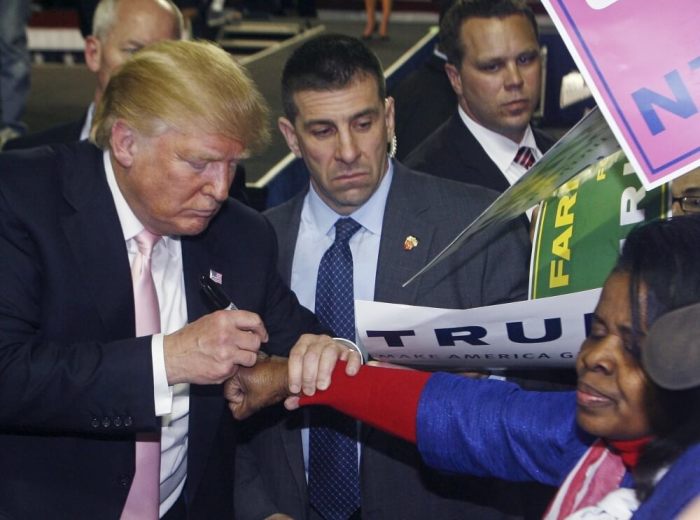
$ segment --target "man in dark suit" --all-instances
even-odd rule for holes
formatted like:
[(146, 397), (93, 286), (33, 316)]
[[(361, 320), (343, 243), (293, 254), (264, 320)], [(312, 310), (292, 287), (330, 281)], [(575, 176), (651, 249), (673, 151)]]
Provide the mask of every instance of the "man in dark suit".
[[(532, 115), (540, 99), (541, 77), (541, 62), (537, 27), (534, 15), (524, 0), (459, 0), (444, 14), (440, 28), (440, 43), (447, 56), (446, 72), (458, 99), (457, 111), (406, 158), (407, 166), (442, 177), (484, 186), (500, 192), (504, 191), (527, 171), (529, 163), (538, 159), (553, 143), (552, 139), (530, 126)], [(533, 159), (527, 162), (519, 161), (518, 152), (523, 148)]]
[(105, 90), (112, 72), (138, 50), (150, 44), (167, 39), (181, 39), (183, 31), (182, 15), (176, 5), (168, 0), (101, 0), (96, 9), (91, 33), (85, 37), (85, 60), (87, 68), (96, 76), (96, 85), (93, 100), (85, 114), (78, 120), (59, 125), (40, 132), (9, 141), (3, 150), (21, 149), (57, 143), (65, 143), (88, 139), (95, 108)]
[[(271, 352), (285, 354), (294, 342), (309, 350), (334, 343), (326, 336), (299, 335), (319, 328), (313, 316), (301, 306), (276, 272), (276, 241), (270, 225), (257, 213), (227, 198), (233, 168), (243, 154), (260, 146), (267, 138), (267, 107), (249, 77), (226, 52), (210, 44), (168, 41), (142, 51), (114, 74), (96, 110), (94, 143), (84, 142), (0, 154), (0, 455), (0, 516), (27, 519), (194, 519), (233, 518), (234, 427), (221, 395), (220, 383), (243, 365), (254, 365), (261, 343)], [(215, 312), (199, 288), (201, 274), (218, 284), (241, 309)], [(139, 479), (154, 490), (132, 503), (131, 496), (147, 487), (131, 487)], [(156, 448), (156, 459), (141, 457), (143, 447)], [(150, 251), (142, 248), (144, 236), (155, 242)], [(150, 316), (150, 332), (142, 333), (144, 319)]]
[[(491, 191), (431, 177), (408, 169), (387, 157), (387, 145), (394, 132), (393, 100), (386, 97), (381, 67), (377, 59), (358, 39), (330, 34), (307, 42), (295, 51), (285, 66), (281, 85), (286, 116), (279, 119), (279, 127), (293, 153), (304, 160), (310, 172), (310, 186), (300, 195), (266, 213), (277, 233), (280, 251), (279, 266), (283, 279), (290, 282), (302, 304), (317, 310), (317, 274), (322, 255), (333, 241), (333, 223), (349, 216), (361, 226), (349, 241), (353, 262), (354, 298), (427, 306), (465, 308), (505, 302), (524, 298), (529, 245), (527, 235), (517, 225), (486, 232), (407, 288), (400, 285), (450, 242), (456, 233), (475, 218), (496, 195)], [(426, 468), (411, 445), (365, 426), (360, 431), (360, 510), (351, 518), (504, 518), (503, 510), (517, 510), (517, 501), (504, 483), (444, 475)], [(315, 519), (323, 517), (311, 499), (306, 474), (310, 468), (305, 459), (312, 441), (307, 441), (307, 415), (298, 411), (288, 417), (279, 406), (251, 418), (245, 425), (245, 441), (238, 445), (236, 467), (236, 518), (244, 520), (279, 514), (278, 518)]]

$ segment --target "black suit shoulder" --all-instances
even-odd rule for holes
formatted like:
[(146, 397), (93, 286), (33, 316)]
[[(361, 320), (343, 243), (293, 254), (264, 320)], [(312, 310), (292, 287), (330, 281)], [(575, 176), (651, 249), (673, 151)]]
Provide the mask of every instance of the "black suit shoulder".
[(5, 144), (3, 150), (15, 150), (31, 148), (48, 145), (74, 142), (79, 140), (82, 129), (85, 122), (85, 116), (79, 120), (74, 121), (49, 128), (43, 131), (12, 139)]
[[(436, 176), (403, 167), (397, 162), (394, 177), (394, 185), (395, 193), (389, 200), (386, 211), (399, 211), (397, 207), (412, 208), (419, 212), (422, 220), (433, 225), (442, 232), (455, 234), (463, 227), (475, 219), (498, 197), (499, 193), (492, 189), (479, 185)], [(420, 193), (420, 198), (416, 198), (415, 193)]]
[(275, 229), (283, 228), (285, 224), (288, 224), (289, 215), (300, 208), (308, 189), (304, 189), (285, 202), (264, 211), (264, 215), (269, 219)]
[[(483, 186), (501, 193), (510, 187), (509, 182), (478, 141), (462, 121), (459, 113), (456, 112), (438, 128), (406, 158), (405, 164), (410, 168), (443, 178)], [(533, 128), (534, 137), (538, 147), (543, 153), (553, 146), (555, 140), (541, 130)]]
[(401, 189), (409, 193), (421, 193), (424, 199), (431, 200), (429, 215), (434, 215), (437, 221), (441, 221), (441, 215), (445, 213), (462, 212), (479, 213), (498, 197), (498, 192), (490, 188), (484, 186), (447, 178), (438, 178), (428, 173), (414, 169), (403, 168), (399, 165), (395, 170), (395, 182), (407, 185)]
[(412, 153), (408, 156), (405, 162), (408, 167), (440, 177), (483, 186), (500, 192), (504, 191), (510, 186), (498, 167), (491, 159), (478, 141), (464, 124), (458, 112), (455, 111), (452, 116), (439, 127)]
[(457, 103), (457, 99), (444, 69), (445, 61), (433, 54), (424, 65), (413, 72), (398, 84), (389, 94), (395, 101), (396, 136), (398, 144), (397, 153), (397, 159), (402, 160), (406, 157), (454, 112)]
[[(403, 162), (408, 168), (445, 178), (459, 180), (456, 164), (460, 161), (455, 147), (455, 143), (460, 129), (454, 114), (438, 127), (416, 148), (407, 156)], [(447, 167), (451, 164), (456, 166)]]
[(35, 148), (21, 149), (0, 153), (0, 192), (5, 193), (7, 203), (30, 212), (36, 217), (41, 214), (47, 214), (47, 206), (61, 200), (67, 176), (81, 176), (80, 189), (95, 190), (94, 180), (100, 179), (98, 175), (84, 175), (85, 171), (101, 170), (101, 151), (89, 143), (76, 142), (68, 145), (60, 144)]
[(556, 140), (542, 130), (533, 127), (533, 133), (538, 147), (542, 153), (546, 153), (556, 142)]
[[(225, 225), (227, 229), (232, 225), (243, 230), (249, 229), (252, 234), (262, 231), (271, 232), (270, 224), (259, 211), (244, 204), (241, 201), (230, 198), (222, 208), (220, 212), (211, 224), (216, 229)], [(225, 224), (219, 221), (227, 220)]]

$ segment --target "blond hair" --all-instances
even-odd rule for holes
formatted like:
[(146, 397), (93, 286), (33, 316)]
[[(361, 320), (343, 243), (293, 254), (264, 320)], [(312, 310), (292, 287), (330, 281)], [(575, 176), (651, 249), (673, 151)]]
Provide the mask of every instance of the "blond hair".
[(190, 133), (194, 132), (220, 135), (242, 141), (247, 152), (259, 151), (269, 140), (268, 108), (256, 86), (244, 68), (235, 62), (231, 55), (212, 43), (187, 41), (163, 41), (141, 50), (117, 70), (111, 79), (96, 109), (90, 140), (104, 150), (109, 147), (112, 127), (118, 118), (123, 120), (140, 134), (149, 137), (157, 136), (168, 130)]

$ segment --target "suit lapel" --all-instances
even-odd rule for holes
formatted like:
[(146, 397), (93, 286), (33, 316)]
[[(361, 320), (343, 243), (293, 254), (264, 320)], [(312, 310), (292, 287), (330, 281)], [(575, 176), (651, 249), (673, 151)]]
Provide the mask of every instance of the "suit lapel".
[[(415, 304), (421, 281), (417, 281), (404, 288), (400, 286), (428, 262), (431, 256), (435, 231), (433, 226), (425, 222), (421, 215), (428, 209), (427, 202), (417, 196), (418, 192), (411, 181), (410, 171), (400, 164), (394, 161), (394, 175), (387, 199), (383, 223), (378, 259), (375, 292), (375, 301), (408, 303)], [(403, 247), (408, 236), (416, 238), (419, 244), (411, 249)]]
[(181, 240), (183, 260), (183, 271), (187, 308), (188, 322), (194, 321), (210, 311), (205, 300), (204, 295), (200, 288), (200, 284), (199, 280), (201, 275), (209, 275), (209, 269), (213, 267), (208, 260), (215, 257), (210, 251), (202, 237), (182, 237)]
[[(414, 302), (421, 282), (411, 284), (406, 288), (401, 288), (402, 284), (429, 260), (435, 228), (420, 217), (428, 208), (427, 203), (416, 196), (418, 188), (413, 185), (410, 171), (398, 162), (394, 162), (394, 177), (389, 192), (383, 221), (382, 234), (378, 259), (375, 293), (375, 300), (390, 302), (399, 300), (404, 303)], [(292, 265), (306, 190), (290, 200), (284, 212), (279, 212), (273, 217), (278, 237), (280, 263), (279, 270), (286, 283), (290, 282)], [(418, 238), (419, 245), (408, 252), (404, 248), (404, 241), (409, 235)]]
[(307, 189), (294, 196), (289, 202), (283, 213), (278, 214), (284, 218), (278, 218), (274, 217), (275, 223), (274, 227), (277, 235), (278, 247), (278, 270), (286, 284), (290, 285), (293, 260), (298, 234), (304, 199), (308, 191), (308, 186)]
[(61, 222), (67, 241), (75, 259), (75, 264), (109, 336), (117, 338), (133, 336), (135, 332), (133, 300), (129, 262), (122, 231), (112, 196), (107, 183), (102, 160), (102, 152), (86, 142), (67, 149), (73, 156), (66, 158), (66, 164), (72, 165), (64, 177), (64, 198), (76, 211), (63, 218)]
[(555, 143), (556, 141), (551, 137), (538, 129), (532, 128), (533, 132), (537, 146), (543, 154), (547, 152)]
[[(187, 484), (187, 495), (191, 497), (195, 496), (197, 488), (201, 481), (218, 429), (219, 422), (224, 411), (223, 391), (221, 385), (194, 385), (190, 385), (190, 407)], [(201, 275), (209, 275), (209, 269), (213, 268), (218, 271), (210, 262), (218, 257), (216, 250), (217, 243), (210, 228), (198, 237), (181, 237), (183, 261), (183, 270), (188, 316), (188, 322), (193, 322), (211, 311), (200, 287), (199, 279)], [(227, 272), (220, 271), (226, 280)]]
[(466, 180), (470, 182), (503, 192), (510, 186), (506, 178), (475, 137), (469, 130), (461, 119), (459, 113), (453, 115), (449, 125), (451, 126), (449, 135), (453, 136), (456, 142), (455, 147), (458, 151), (460, 158), (460, 164), (469, 170), (469, 173)]

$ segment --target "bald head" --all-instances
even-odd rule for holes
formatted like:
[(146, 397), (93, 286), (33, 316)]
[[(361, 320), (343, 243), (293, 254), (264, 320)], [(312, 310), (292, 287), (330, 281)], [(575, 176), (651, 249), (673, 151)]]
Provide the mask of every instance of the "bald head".
[(159, 41), (171, 39), (181, 39), (183, 30), (182, 16), (176, 5), (169, 0), (103, 0), (98, 4), (93, 21), (93, 34), (86, 38), (85, 55), (87, 67), (97, 76), (97, 85), (94, 98), (95, 104), (99, 101), (114, 70), (130, 57), (135, 52), (146, 46)]

